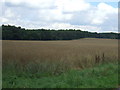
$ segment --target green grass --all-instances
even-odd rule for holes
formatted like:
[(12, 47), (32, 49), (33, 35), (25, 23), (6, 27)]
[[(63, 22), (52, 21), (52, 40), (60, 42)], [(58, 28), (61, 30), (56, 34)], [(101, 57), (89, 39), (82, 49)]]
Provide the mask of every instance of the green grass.
[(6, 70), (3, 71), (3, 80), (2, 85), (3, 83), (3, 88), (117, 88), (118, 86), (118, 64), (116, 63), (103, 63), (105, 64), (96, 65), (96, 66), (92, 68), (88, 68), (81, 70), (73, 70), (67, 71), (64, 73), (60, 75), (51, 75), (48, 73), (37, 73), (31, 74), (26, 72), (16, 73), (16, 71)]

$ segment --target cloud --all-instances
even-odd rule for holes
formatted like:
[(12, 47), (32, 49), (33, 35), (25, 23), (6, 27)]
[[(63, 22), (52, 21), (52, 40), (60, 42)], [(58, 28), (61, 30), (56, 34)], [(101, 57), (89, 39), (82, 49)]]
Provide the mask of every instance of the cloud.
[(111, 31), (115, 31), (116, 33), (118, 24), (117, 22), (118, 18), (118, 9), (108, 4), (104, 3), (99, 3), (99, 4), (95, 6), (84, 0), (5, 0), (4, 2), (4, 6), (3, 4), (3, 0), (2, 3), (0, 1), (0, 5), (2, 5), (3, 5), (3, 12), (4, 10), (3, 15), (0, 15), (0, 20), (2, 20), (2, 23), (0, 24), (6, 24), (19, 25), (23, 27), (30, 28), (46, 28), (61, 29), (59, 28), (67, 29), (71, 28), (76, 29), (80, 29), (90, 31), (96, 31), (100, 32)]
[(91, 12), (89, 17), (91, 18), (91, 24), (100, 24), (104, 23), (107, 19), (110, 19), (110, 17), (108, 17), (108, 15), (113, 14), (117, 14), (118, 10), (118, 9), (104, 3), (100, 3), (97, 7), (96, 10), (95, 9), (92, 13)]
[(57, 29), (55, 30), (64, 29), (73, 29), (86, 31), (97, 32), (98, 32), (102, 29), (95, 26), (83, 25), (72, 25), (68, 23), (54, 23), (46, 26), (43, 26), (47, 29)]
[(0, 21), (2, 21), (4, 23), (8, 23), (10, 21), (6, 18), (1, 18), (0, 16)]
[(85, 2), (84, 0), (55, 0), (57, 1), (56, 4), (57, 7), (60, 8), (65, 12), (71, 12), (82, 11), (87, 10), (90, 6), (90, 4)]
[(13, 12), (12, 10), (8, 8), (8, 10), (7, 8), (4, 14), (4, 17), (9, 18), (11, 18), (15, 16), (14, 14), (14, 10)]
[(21, 6), (35, 8), (50, 8), (54, 6), (54, 0), (6, 0), (5, 3), (10, 5), (13, 6), (18, 7), (16, 6)]
[[(70, 20), (72, 18), (72, 14), (67, 14), (61, 13), (63, 12), (59, 9), (52, 9), (50, 10), (39, 10), (39, 18), (41, 18), (45, 20), (46, 21), (51, 21), (49, 22), (54, 21), (56, 21), (54, 20), (59, 21)], [(47, 15), (48, 14), (50, 15)]]

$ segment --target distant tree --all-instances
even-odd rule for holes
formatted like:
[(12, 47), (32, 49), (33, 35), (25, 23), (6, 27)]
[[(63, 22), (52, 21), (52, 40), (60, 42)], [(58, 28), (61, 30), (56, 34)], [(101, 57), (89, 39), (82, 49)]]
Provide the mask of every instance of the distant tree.
[(21, 28), (19, 25), (19, 27), (8, 25), (2, 25), (2, 39), (5, 40), (70, 40), (84, 38), (101, 38), (116, 39), (120, 39), (120, 32), (119, 34), (117, 33), (103, 33), (91, 32), (78, 30), (72, 29), (63, 30), (63, 29), (58, 30), (42, 29), (36, 29), (38, 30), (32, 29), (31, 30), (29, 29)]

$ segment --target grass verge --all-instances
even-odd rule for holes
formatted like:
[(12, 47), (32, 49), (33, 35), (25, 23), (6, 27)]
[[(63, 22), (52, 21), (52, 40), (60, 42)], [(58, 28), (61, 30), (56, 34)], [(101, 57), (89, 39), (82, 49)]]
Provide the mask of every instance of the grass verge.
[[(103, 63), (105, 64), (96, 65), (96, 66), (92, 68), (88, 68), (80, 70), (79, 69), (66, 71), (66, 72), (59, 75), (51, 75), (47, 73), (36, 73), (32, 74), (25, 72), (18, 73), (14, 72), (11, 72), (9, 68), (9, 71), (3, 71), (3, 80), (2, 85), (3, 83), (3, 88), (117, 88), (118, 86), (118, 64), (116, 63)], [(6, 70), (8, 70), (7, 68)]]

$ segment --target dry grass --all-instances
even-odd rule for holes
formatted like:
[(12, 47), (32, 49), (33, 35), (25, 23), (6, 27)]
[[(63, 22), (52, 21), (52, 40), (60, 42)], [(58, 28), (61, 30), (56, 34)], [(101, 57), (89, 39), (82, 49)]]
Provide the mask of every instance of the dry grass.
[[(118, 60), (118, 40), (106, 39), (97, 39), (87, 38), (85, 39), (76, 40), (64, 41), (8, 41), (8, 40), (2, 42), (3, 48), (3, 65), (7, 62), (16, 61), (20, 63), (18, 64), (24, 65), (22, 66), (26, 65), (32, 61), (33, 62), (37, 64), (38, 62), (42, 64), (45, 68), (48, 68), (50, 69), (50, 65), (54, 67), (54, 71), (57, 72), (56, 68), (60, 68), (62, 67), (66, 68), (68, 67), (75, 68), (79, 68), (90, 67), (96, 64), (96, 63), (107, 62), (113, 62), (117, 60)], [(55, 66), (53, 65), (57, 64), (57, 66)], [(47, 64), (44, 63), (46, 62)], [(46, 64), (46, 67), (45, 66)]]

